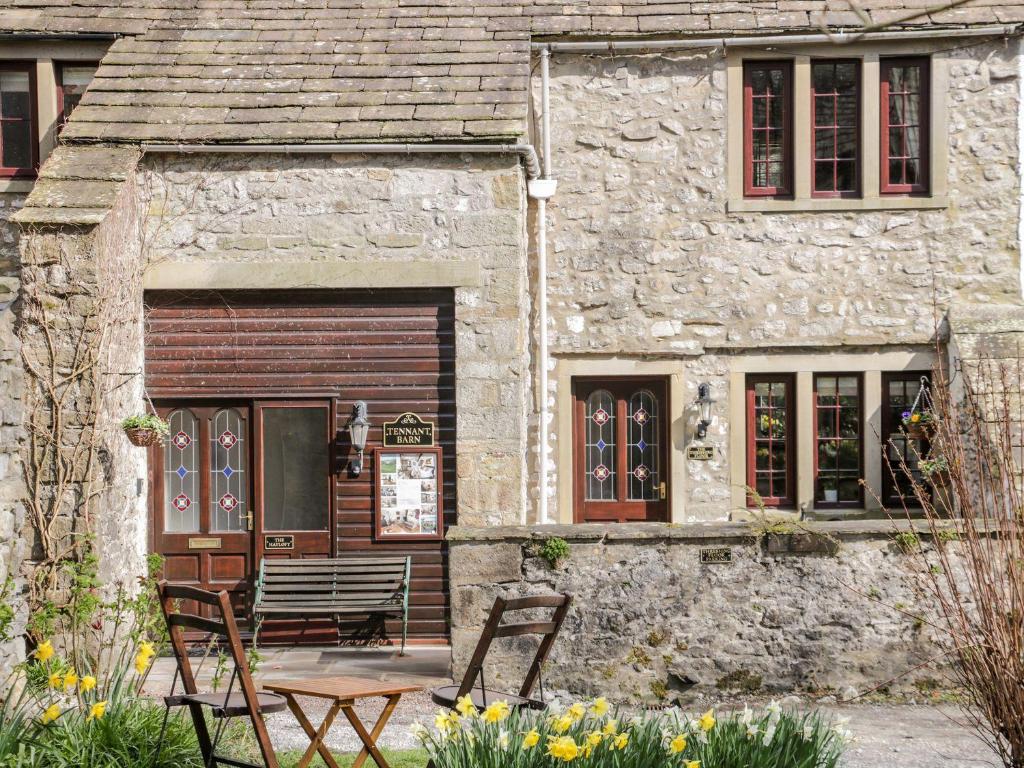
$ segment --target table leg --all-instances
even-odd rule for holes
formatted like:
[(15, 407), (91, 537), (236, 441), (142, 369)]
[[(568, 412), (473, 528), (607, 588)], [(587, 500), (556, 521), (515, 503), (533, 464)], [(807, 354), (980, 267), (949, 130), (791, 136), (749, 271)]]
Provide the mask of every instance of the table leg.
[(311, 744), (296, 765), (296, 768), (307, 768), (317, 751), (329, 768), (340, 768), (323, 741), (343, 702), (335, 701), (328, 712), (319, 729), (315, 729), (299, 706), (293, 695), (287, 693), (286, 698), (288, 706), (304, 731), (311, 740)]
[(386, 704), (370, 733), (366, 732), (365, 728), (351, 707), (344, 707), (343, 711), (346, 716), (363, 743), (364, 747), (353, 762), (352, 768), (361, 768), (368, 756), (372, 756), (379, 768), (390, 768), (376, 744), (376, 740), (380, 735), (394, 711), (401, 697), (401, 693), (388, 696)]

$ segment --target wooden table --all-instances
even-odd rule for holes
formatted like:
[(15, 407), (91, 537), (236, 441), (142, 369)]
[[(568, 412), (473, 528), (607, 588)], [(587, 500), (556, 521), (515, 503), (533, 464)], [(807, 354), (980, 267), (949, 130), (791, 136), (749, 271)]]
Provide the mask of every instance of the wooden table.
[[(264, 685), (265, 689), (284, 695), (290, 709), (311, 740), (311, 744), (297, 764), (297, 768), (306, 768), (318, 752), (329, 768), (339, 768), (337, 763), (323, 742), (338, 712), (343, 712), (364, 745), (351, 768), (360, 768), (368, 757), (372, 756), (379, 768), (389, 768), (388, 764), (376, 745), (376, 741), (395, 709), (402, 694), (424, 690), (421, 686), (394, 684), (359, 678), (339, 676), (280, 682), (269, 682)], [(358, 699), (384, 697), (386, 701), (385, 708), (369, 733), (354, 711), (354, 704)], [(314, 728), (296, 700), (296, 695), (332, 700), (332, 705), (319, 728)]]

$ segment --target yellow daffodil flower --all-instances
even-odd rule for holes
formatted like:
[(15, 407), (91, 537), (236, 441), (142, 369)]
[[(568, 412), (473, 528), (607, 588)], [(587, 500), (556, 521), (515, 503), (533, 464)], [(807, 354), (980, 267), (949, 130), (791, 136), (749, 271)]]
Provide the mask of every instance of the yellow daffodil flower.
[(691, 760), (686, 763), (686, 768), (700, 768), (700, 761), (696, 760)]
[(40, 720), (43, 725), (49, 724), (55, 720), (61, 715), (60, 710), (57, 704), (53, 704), (44, 710), (41, 716)]
[(570, 714), (565, 714), (556, 718), (552, 723), (552, 727), (557, 733), (562, 734), (569, 730), (575, 722), (573, 718)]
[(150, 662), (150, 657), (141, 653), (139, 653), (135, 658), (134, 665), (135, 670), (140, 676), (148, 669)]
[(59, 673), (56, 672), (49, 675), (48, 682), (49, 687), (54, 689), (58, 689), (63, 687), (63, 676)]
[(564, 762), (570, 762), (578, 757), (580, 753), (579, 747), (571, 737), (566, 736), (562, 736), (551, 740), (548, 746), (548, 750), (547, 754)]
[(586, 710), (583, 704), (578, 702), (571, 705), (568, 709), (567, 714), (575, 721), (579, 721), (585, 716)]
[(434, 723), (437, 730), (443, 734), (446, 733), (450, 725), (450, 721), (446, 712), (440, 711), (436, 714)]
[(496, 723), (510, 716), (511, 711), (507, 702), (502, 700), (492, 703), (484, 710), (483, 717), (484, 721), (488, 723)]
[(47, 640), (39, 645), (33, 655), (40, 662), (44, 663), (54, 656), (54, 649), (51, 641)]
[(154, 656), (156, 653), (154, 645), (151, 642), (145, 641), (140, 644), (139, 653), (144, 654), (148, 656)]
[(712, 710), (708, 710), (699, 718), (698, 723), (701, 729), (705, 732), (709, 732), (715, 727), (716, 721)]
[(617, 735), (613, 741), (611, 747), (614, 750), (619, 750), (623, 749), (627, 746), (629, 739), (629, 733), (624, 732)]
[(679, 734), (670, 742), (669, 749), (672, 754), (678, 754), (684, 751), (687, 745), (687, 740), (683, 734)]
[(599, 731), (592, 731), (587, 737), (587, 742), (589, 746), (593, 747), (598, 746), (601, 742), (603, 738), (603, 734)]
[(614, 719), (608, 721), (605, 725), (602, 731), (605, 736), (614, 736), (617, 732), (618, 726), (618, 722)]
[(473, 704), (471, 696), (468, 694), (456, 700), (456, 711), (461, 715), (465, 717), (473, 717), (477, 714), (477, 710), (474, 704)]
[(603, 717), (609, 712), (609, 705), (607, 699), (604, 697), (597, 697), (592, 703), (590, 709), (591, 714), (597, 717)]
[(541, 736), (538, 731), (534, 729), (532, 729), (525, 734), (522, 745), (523, 749), (531, 749), (537, 745)]
[(80, 691), (84, 693), (93, 690), (96, 686), (97, 682), (95, 677), (91, 675), (86, 675), (81, 678), (79, 687)]
[(107, 701), (95, 702), (90, 709), (87, 720), (99, 719), (103, 717), (106, 711), (107, 705)]
[(63, 686), (66, 691), (70, 691), (78, 684), (79, 680), (77, 674), (73, 671), (68, 671), (63, 678)]
[(593, 751), (593, 746), (588, 744), (583, 747), (582, 753), (582, 757), (585, 759), (589, 759)]

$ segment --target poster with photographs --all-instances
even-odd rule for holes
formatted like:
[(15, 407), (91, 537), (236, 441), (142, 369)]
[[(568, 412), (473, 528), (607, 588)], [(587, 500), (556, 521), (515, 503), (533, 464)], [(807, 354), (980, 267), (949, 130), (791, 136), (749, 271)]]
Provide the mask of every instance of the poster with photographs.
[(379, 447), (376, 451), (376, 536), (378, 540), (397, 539), (405, 540), (428, 539), (439, 539), (443, 537), (441, 480), (441, 450), (437, 448), (423, 448), (400, 450)]

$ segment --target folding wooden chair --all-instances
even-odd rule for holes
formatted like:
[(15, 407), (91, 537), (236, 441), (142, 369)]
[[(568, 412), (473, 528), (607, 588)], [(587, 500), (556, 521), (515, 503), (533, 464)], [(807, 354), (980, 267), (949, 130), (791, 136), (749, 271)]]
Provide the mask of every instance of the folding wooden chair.
[[(453, 708), (459, 698), (469, 694), (474, 705), (479, 709), (487, 708), (488, 701), (506, 700), (511, 708), (547, 709), (543, 699), (542, 666), (548, 656), (572, 602), (572, 596), (568, 594), (553, 594), (512, 599), (496, 598), (473, 655), (460, 685), (450, 685), (431, 690), (432, 700), (439, 705)], [(517, 696), (486, 688), (484, 665), (490, 645), (495, 638), (538, 634), (543, 637)], [(529, 610), (540, 608), (554, 608), (550, 620), (502, 624), (503, 617), (507, 612)], [(540, 683), (540, 699), (531, 698), (534, 685)], [(479, 687), (474, 687), (478, 676), (480, 681)]]
[[(214, 593), (187, 586), (174, 585), (162, 580), (158, 585), (158, 592), (177, 666), (169, 695), (164, 698), (166, 710), (154, 761), (158, 760), (170, 710), (174, 707), (188, 707), (196, 732), (205, 768), (221, 766), (235, 766), (239, 768), (280, 768), (263, 718), (265, 714), (282, 711), (288, 707), (283, 695), (257, 691), (252, 680), (227, 591)], [(235, 667), (225, 693), (199, 693), (184, 639), (184, 629), (198, 630), (224, 639)], [(249, 716), (264, 762), (264, 766), (217, 754), (218, 745), (228, 719)], [(215, 618), (206, 618), (198, 615), (175, 612), (175, 601), (188, 600), (213, 607)], [(212, 739), (204, 715), (204, 708), (208, 708), (214, 719), (219, 720)], [(179, 675), (185, 692), (176, 696), (174, 691)], [(240, 692), (233, 691), (237, 683)]]

